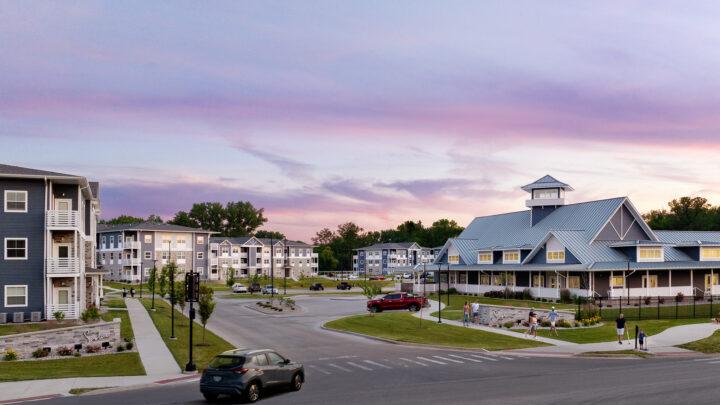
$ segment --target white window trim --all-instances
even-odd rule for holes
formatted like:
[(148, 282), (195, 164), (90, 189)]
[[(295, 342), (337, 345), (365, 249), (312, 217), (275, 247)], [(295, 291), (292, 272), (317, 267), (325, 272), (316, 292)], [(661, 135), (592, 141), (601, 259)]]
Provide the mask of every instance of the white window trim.
[[(503, 251), (503, 264), (516, 264), (520, 263), (521, 255), (519, 250), (513, 250), (511, 251)], [(506, 260), (505, 255), (508, 254), (514, 254), (512, 253), (517, 253), (519, 259), (515, 260)]]
[[(28, 192), (25, 190), (5, 190), (4, 193), (4, 212), (9, 213), (27, 213), (28, 205)], [(11, 193), (9, 192), (18, 193), (23, 193), (25, 196), (25, 209), (21, 211), (19, 210), (8, 210), (8, 193)]]
[(204, 237), (202, 236), (197, 236), (196, 240), (196, 244), (204, 244)]
[[(144, 243), (152, 243), (153, 241), (152, 235), (144, 235)], [(148, 238), (150, 239), (148, 242)]]
[(199, 260), (203, 260), (204, 258), (204, 252), (197, 252), (197, 259)]
[[(565, 261), (565, 250), (547, 250), (546, 253), (546, 262), (549, 263), (564, 263)], [(564, 258), (560, 259), (554, 259), (550, 258), (554, 252), (562, 253)]]
[[(28, 242), (28, 238), (27, 238), (6, 237), (5, 239), (4, 237), (4, 260), (27, 260), (28, 258), (28, 253), (29, 247)], [(21, 258), (20, 257), (16, 257), (10, 258), (7, 256), (7, 241), (9, 240), (24, 240), (25, 242), (25, 256)]]
[[(493, 262), (493, 257), (494, 253), (491, 251), (479, 251), (478, 254), (478, 264), (492, 264)], [(490, 260), (480, 260), (480, 255), (486, 255), (489, 254), (490, 256)]]
[(144, 255), (145, 260), (153, 259), (152, 258), (152, 256), (150, 251), (146, 251), (145, 250)]
[[(638, 246), (636, 250), (636, 258), (637, 262), (664, 262), (664, 247)], [(640, 250), (660, 250), (660, 258), (640, 258)]]
[[(6, 285), (4, 291), (4, 301), (5, 307), (27, 307), (28, 305), (28, 286), (26, 285)], [(8, 298), (7, 289), (10, 287), (24, 287), (25, 289), (25, 304), (23, 305), (9, 305), (7, 299)]]
[(720, 261), (720, 257), (703, 257), (703, 251), (716, 250), (720, 248), (716, 247), (701, 246), (700, 248), (699, 259), (701, 261)]

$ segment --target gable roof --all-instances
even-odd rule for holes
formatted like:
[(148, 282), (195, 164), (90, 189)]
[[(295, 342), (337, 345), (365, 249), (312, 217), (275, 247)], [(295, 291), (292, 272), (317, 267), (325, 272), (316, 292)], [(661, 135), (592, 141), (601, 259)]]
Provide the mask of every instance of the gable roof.
[(414, 245), (417, 245), (417, 248), (423, 248), (416, 242), (403, 242), (399, 243), (381, 243), (370, 246), (354, 249), (352, 250), (365, 250), (386, 249), (406, 249), (410, 248)]
[(524, 190), (530, 192), (535, 189), (552, 188), (564, 188), (570, 191), (574, 190), (571, 186), (565, 183), (561, 182), (550, 175), (546, 175), (539, 179), (534, 182), (520, 188)]
[(148, 231), (171, 232), (184, 232), (207, 233), (217, 233), (215, 232), (201, 229), (170, 224), (146, 221), (144, 222), (112, 225), (102, 224), (98, 224), (97, 229), (97, 233), (124, 231)]
[(0, 176), (8, 176), (31, 177), (64, 177), (81, 178), (82, 176), (61, 173), (48, 171), (15, 166), (3, 164), (0, 164)]

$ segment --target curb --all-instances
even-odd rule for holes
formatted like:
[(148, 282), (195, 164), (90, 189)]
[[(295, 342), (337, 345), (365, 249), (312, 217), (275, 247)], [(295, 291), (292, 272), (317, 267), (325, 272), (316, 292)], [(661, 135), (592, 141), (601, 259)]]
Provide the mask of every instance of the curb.
[(4, 404), (19, 403), (30, 401), (35, 401), (48, 399), (52, 399), (62, 397), (64, 396), (60, 394), (50, 394), (52, 395), (47, 395), (32, 397), (4, 400), (0, 401), (0, 404)]

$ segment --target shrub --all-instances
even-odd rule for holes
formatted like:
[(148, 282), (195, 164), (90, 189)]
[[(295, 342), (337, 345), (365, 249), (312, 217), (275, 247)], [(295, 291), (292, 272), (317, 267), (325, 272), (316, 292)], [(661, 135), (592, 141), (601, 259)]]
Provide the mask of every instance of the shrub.
[(90, 306), (88, 309), (81, 314), (81, 318), (84, 322), (88, 322), (90, 320), (96, 320), (100, 318), (99, 312), (96, 306)]
[(522, 299), (525, 300), (531, 300), (532, 298), (532, 296), (530, 288), (524, 288), (522, 292)]
[(545, 327), (550, 327), (551, 325), (550, 321), (544, 320), (540, 323), (540, 326)]
[(645, 304), (646, 305), (650, 305), (651, 301), (651, 297), (647, 296), (649, 297), (644, 297), (643, 300)]
[(513, 298), (517, 300), (523, 300), (524, 298), (524, 292), (522, 291), (517, 291), (513, 293)]
[(116, 350), (119, 352), (123, 352), (125, 349), (125, 347), (121, 345), (119, 345)]
[(505, 298), (510, 298), (514, 297), (514, 293), (510, 288), (506, 287), (503, 292)]
[(684, 298), (684, 294), (680, 292), (679, 291), (676, 297), (675, 296), (676, 302), (683, 302)]
[(572, 325), (569, 321), (565, 319), (561, 319), (556, 325), (564, 328), (568, 328), (572, 327)]
[(506, 328), (511, 328), (516, 324), (513, 322), (507, 322), (502, 325)]
[(658, 301), (660, 304), (664, 304), (665, 303), (665, 299), (664, 297), (660, 297), (659, 296)]
[(695, 296), (695, 301), (700, 301), (700, 302), (704, 300), (704, 294), (702, 293), (697, 293)]
[(543, 302), (547, 302), (547, 299), (546, 298), (542, 298), (541, 301)]
[(100, 351), (101, 350), (101, 346), (99, 345), (90, 345), (86, 346), (86, 353), (96, 353)]
[(48, 356), (49, 354), (49, 352), (41, 348), (38, 349), (32, 352), (32, 356), (35, 358), (43, 358)]
[(56, 349), (56, 353), (61, 356), (69, 356), (73, 354), (73, 349), (70, 347), (59, 347)]
[(81, 353), (80, 352), (76, 352), (72, 355), (75, 357), (81, 357)]
[(572, 302), (571, 295), (570, 291), (567, 289), (561, 289), (559, 293), (560, 295), (560, 300), (561, 302), (566, 304)]
[(452, 287), (448, 289), (448, 293), (451, 294), (457, 294), (457, 292), (456, 288)]
[(54, 318), (58, 321), (62, 322), (65, 318), (65, 313), (62, 311), (57, 311), (53, 313)]
[(579, 312), (576, 313), (576, 319), (580, 320), (583, 319), (591, 318), (595, 317), (599, 317), (599, 307), (593, 304), (584, 304), (581, 308)]
[(15, 349), (9, 348), (4, 353), (3, 359), (6, 361), (13, 361), (18, 359), (19, 354)]
[(128, 342), (125, 344), (125, 348), (128, 350), (132, 350), (132, 349), (134, 345), (132, 342)]

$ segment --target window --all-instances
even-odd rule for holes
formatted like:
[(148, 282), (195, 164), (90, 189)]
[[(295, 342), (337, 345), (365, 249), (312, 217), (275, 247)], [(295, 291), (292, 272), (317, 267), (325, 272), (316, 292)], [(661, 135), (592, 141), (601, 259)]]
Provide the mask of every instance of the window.
[(580, 277), (578, 276), (569, 276), (567, 281), (568, 283), (568, 288), (579, 289), (580, 287)]
[(27, 191), (18, 191), (6, 190), (4, 199), (5, 203), (5, 212), (17, 212), (22, 213), (27, 212)]
[(268, 365), (268, 361), (266, 356), (264, 355), (266, 354), (255, 355), (255, 364), (259, 366), (264, 366)]
[(232, 260), (232, 264), (234, 265), (238, 265), (239, 264), (239, 260), (237, 258), (233, 258)]
[(503, 284), (503, 279), (501, 275), (494, 275), (493, 280), (493, 285), (498, 286), (504, 285)]
[(464, 284), (467, 283), (467, 274), (466, 272), (463, 272), (459, 273), (459, 282), (460, 284)]
[(197, 267), (196, 270), (196, 272), (202, 274), (204, 272), (204, 268), (202, 267)]
[(280, 248), (276, 248), (275, 254), (278, 255), (282, 255), (282, 249)]
[(5, 238), (5, 260), (22, 260), (27, 259), (27, 238)]
[(711, 285), (710, 280), (711, 282), (711, 275), (712, 277), (712, 285), (716, 285), (720, 284), (717, 282), (719, 281), (718, 274), (706, 274), (705, 277), (705, 282), (706, 288), (709, 288)]
[(638, 248), (638, 255), (639, 259), (652, 260), (657, 260), (662, 258), (662, 248), (652, 247), (654, 248)]
[(152, 257), (151, 258), (151, 253), (150, 251), (146, 251), (145, 253), (144, 251), (144, 258), (147, 259), (151, 259)]
[(459, 256), (455, 255), (453, 256), (449, 256), (448, 259), (449, 263), (458, 264), (459, 262)]
[(103, 246), (101, 247), (105, 248), (106, 246), (106, 236), (102, 236), (102, 244)]
[(204, 244), (204, 237), (202, 236), (197, 236), (196, 240), (197, 244)]
[(263, 253), (268, 254), (270, 253), (270, 248), (264, 248)]
[(161, 254), (162, 260), (167, 260), (169, 257), (169, 252), (167, 252), (163, 251)]
[(542, 189), (538, 190), (533, 190), (533, 198), (536, 199), (554, 199), (558, 198), (558, 190), (556, 189)]
[(621, 276), (614, 276), (612, 280), (612, 286), (615, 287), (623, 287), (624, 285), (624, 278)]
[(269, 260), (270, 259), (264, 259), (263, 262), (264, 264), (268, 264), (270, 263)]
[(492, 253), (479, 253), (478, 256), (478, 263), (492, 263)]
[(186, 252), (177, 252), (177, 259), (180, 260), (185, 260), (186, 256)]
[(565, 259), (565, 251), (561, 250), (562, 251), (547, 251), (547, 256), (546, 254), (547, 261), (564, 261)]
[(170, 244), (172, 241), (170, 237), (162, 237), (162, 244)]
[(490, 275), (481, 275), (480, 278), (480, 284), (483, 285), (489, 285), (490, 283)]
[(701, 259), (704, 260), (720, 260), (720, 248), (712, 247), (714, 248), (701, 248)]
[(183, 237), (178, 237), (176, 243), (179, 245), (185, 245), (186, 243), (186, 239)]
[(648, 280), (648, 277), (644, 275), (642, 278), (642, 288), (656, 288), (658, 283), (658, 276), (656, 275), (650, 275)]
[(536, 287), (544, 287), (545, 283), (545, 276), (543, 275), (533, 275), (533, 286)]
[(515, 263), (519, 262), (519, 252), (517, 251), (510, 251), (508, 252), (504, 252), (504, 263)]
[(110, 236), (110, 246), (111, 248), (115, 246), (115, 240), (114, 236)]
[(204, 259), (204, 252), (197, 252), (197, 259), (201, 260)]
[(144, 235), (144, 242), (147, 243), (152, 243), (152, 235)]
[(5, 285), (5, 307), (27, 307), (27, 285)]
[(238, 254), (239, 252), (239, 248), (237, 247), (232, 247), (232, 251), (231, 249), (232, 254)]
[(114, 253), (111, 252), (110, 255), (110, 264), (113, 264), (114, 262)]

